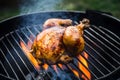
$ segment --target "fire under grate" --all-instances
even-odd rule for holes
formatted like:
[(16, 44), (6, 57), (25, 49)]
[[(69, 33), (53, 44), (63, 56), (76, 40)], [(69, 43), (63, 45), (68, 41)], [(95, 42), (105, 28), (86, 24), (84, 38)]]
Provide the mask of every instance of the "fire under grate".
[(108, 75), (120, 67), (120, 53), (119, 55), (120, 51), (119, 46), (120, 48), (120, 38), (116, 35), (107, 29), (101, 26), (96, 26), (92, 25), (89, 29), (87, 29), (84, 31), (85, 47), (84, 51), (78, 57), (74, 58), (74, 61), (68, 64), (63, 64), (49, 65), (45, 63), (43, 66), (41, 66), (39, 71), (37, 70), (36, 69), (29, 60), (24, 53), (20, 44), (20, 40), (21, 41), (29, 48), (30, 47), (29, 44), (32, 43), (38, 33), (40, 33), (42, 29), (41, 25), (36, 25), (32, 26), (26, 26), (26, 27), (15, 30), (7, 34), (1, 38), (0, 39), (0, 46), (1, 44), (0, 51), (0, 56), (1, 60), (0, 63), (1, 69), (0, 74), (12, 79), (22, 80), (26, 79), (27, 80), (88, 80), (93, 79), (91, 80), (98, 79), (107, 75)]

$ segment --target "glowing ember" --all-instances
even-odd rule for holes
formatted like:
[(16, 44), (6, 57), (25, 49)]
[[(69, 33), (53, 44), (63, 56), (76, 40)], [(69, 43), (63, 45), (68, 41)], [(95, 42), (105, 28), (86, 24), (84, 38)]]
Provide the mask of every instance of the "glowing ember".
[(78, 71), (72, 68), (68, 65), (68, 66), (72, 71), (74, 74), (75, 75), (77, 75), (75, 76), (79, 78), (80, 77)]
[(58, 75), (58, 73), (57, 66), (55, 65), (53, 65), (53, 68)]
[(79, 74), (76, 70), (72, 69), (73, 73), (79, 78)]
[(47, 72), (48, 68), (48, 64), (45, 63), (43, 66), (43, 67)]
[(64, 66), (62, 64), (58, 64), (58, 66), (62, 69), (64, 69)]
[[(84, 64), (84, 66), (79, 62), (78, 61), (78, 66), (81, 71), (90, 79), (91, 79), (91, 75), (89, 71), (87, 71), (89, 70), (84, 67), (85, 65), (88, 69), (88, 64), (86, 60), (81, 56), (79, 55), (78, 57), (80, 61)], [(87, 59), (88, 59), (88, 55), (85, 51), (84, 53), (84, 57)], [(84, 75), (80, 76), (85, 80), (87, 80), (87, 79)]]

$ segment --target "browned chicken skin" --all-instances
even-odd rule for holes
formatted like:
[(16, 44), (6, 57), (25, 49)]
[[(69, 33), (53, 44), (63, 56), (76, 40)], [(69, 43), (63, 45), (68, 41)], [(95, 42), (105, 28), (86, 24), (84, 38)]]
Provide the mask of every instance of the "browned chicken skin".
[(43, 30), (51, 27), (57, 26), (61, 26), (65, 27), (73, 25), (72, 24), (72, 20), (68, 19), (63, 19), (51, 18), (53, 19), (49, 19), (46, 21), (45, 22), (43, 25)]
[[(80, 24), (72, 26), (72, 20), (68, 19), (62, 19), (52, 18), (54, 19), (49, 19), (44, 23), (43, 28), (44, 30), (40, 33), (39, 33), (34, 41), (34, 42), (31, 48), (31, 52), (33, 55), (37, 60), (39, 64), (43, 64), (41, 63), (46, 62), (49, 64), (54, 64), (58, 62), (67, 63), (71, 61), (73, 57), (77, 56), (78, 55), (83, 51), (85, 43), (83, 37), (83, 32), (84, 28), (89, 27), (89, 20), (87, 19), (83, 19), (80, 23)], [(66, 27), (63, 27), (64, 26)]]

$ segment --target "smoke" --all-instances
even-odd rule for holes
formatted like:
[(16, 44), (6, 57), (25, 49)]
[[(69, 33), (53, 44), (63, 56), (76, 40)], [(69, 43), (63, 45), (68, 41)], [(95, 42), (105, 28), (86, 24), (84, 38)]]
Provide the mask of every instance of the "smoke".
[(55, 8), (59, 6), (57, 5), (62, 1), (60, 0), (22, 0), (21, 4), (20, 5), (20, 14), (24, 14), (35, 13), (42, 11), (52, 11), (57, 9)]

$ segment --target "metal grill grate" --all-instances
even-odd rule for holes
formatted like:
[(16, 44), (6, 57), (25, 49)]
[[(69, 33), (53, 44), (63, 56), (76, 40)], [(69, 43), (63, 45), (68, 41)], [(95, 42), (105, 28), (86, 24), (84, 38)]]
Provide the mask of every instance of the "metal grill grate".
[[(120, 38), (116, 35), (107, 29), (103, 27), (99, 26), (99, 27), (93, 25), (88, 29), (84, 31), (84, 36), (86, 44), (84, 52), (85, 52), (88, 54), (89, 58), (87, 59), (82, 52), (82, 54), (79, 54), (88, 62), (89, 68), (89, 69), (80, 61), (78, 57), (74, 58), (74, 62), (72, 63), (62, 65), (66, 68), (66, 70), (62, 69), (58, 63), (56, 67), (57, 71), (54, 68), (53, 70), (54, 65), (49, 65), (49, 69), (46, 71), (41, 65), (41, 70), (39, 71), (37, 71), (27, 58), (25, 54), (24, 54), (22, 50), (19, 42), (22, 41), (27, 47), (27, 42), (30, 41), (30, 43), (33, 43), (33, 41), (36, 35), (42, 30), (41, 25), (35, 25), (33, 26), (28, 26), (11, 32), (7, 34), (0, 39), (0, 46), (1, 44), (0, 51), (0, 56), (1, 60), (0, 63), (1, 67), (0, 68), (2, 69), (1, 74), (8, 77), (9, 78), (17, 79), (18, 80), (22, 79), (23, 80), (25, 79), (30, 80), (34, 80), (38, 79), (45, 80), (60, 80), (62, 77), (62, 80), (65, 80), (67, 77), (67, 80), (72, 80), (72, 78), (76, 80), (82, 80), (81, 78), (74, 75), (70, 75), (75, 73), (71, 70), (71, 65), (79, 74), (79, 75), (83, 74), (87, 79), (89, 79), (87, 75), (84, 74), (78, 67), (77, 62), (79, 62), (90, 72), (92, 79), (97, 79), (106, 75), (107, 75), (115, 70), (120, 67), (120, 53), (119, 55), (120, 51), (119, 46), (120, 48)], [(29, 37), (32, 35), (32, 38)], [(72, 73), (70, 74), (68, 73)], [(69, 77), (70, 76), (72, 77)]]

